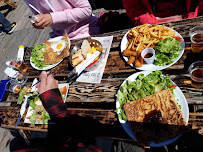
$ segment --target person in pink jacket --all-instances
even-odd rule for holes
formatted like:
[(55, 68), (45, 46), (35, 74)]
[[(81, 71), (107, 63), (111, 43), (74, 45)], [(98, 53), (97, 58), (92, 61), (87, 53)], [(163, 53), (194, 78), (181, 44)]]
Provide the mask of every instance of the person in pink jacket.
[(166, 22), (175, 21), (188, 18), (193, 18), (198, 16), (203, 15), (203, 0), (122, 0), (124, 8), (126, 9), (126, 13), (129, 17), (134, 23), (135, 26), (147, 23), (151, 24), (153, 23), (157, 24)]
[(25, 2), (30, 8), (35, 15), (35, 20), (31, 20), (32, 25), (36, 28), (41, 29), (45, 27), (51, 26), (53, 30), (50, 34), (51, 39), (52, 38), (58, 36), (62, 36), (66, 33), (67, 33), (70, 39), (74, 39), (86, 37), (93, 35), (98, 34), (100, 30), (99, 29), (98, 19), (94, 16), (92, 14), (92, 9), (88, 0), (24, 0)]

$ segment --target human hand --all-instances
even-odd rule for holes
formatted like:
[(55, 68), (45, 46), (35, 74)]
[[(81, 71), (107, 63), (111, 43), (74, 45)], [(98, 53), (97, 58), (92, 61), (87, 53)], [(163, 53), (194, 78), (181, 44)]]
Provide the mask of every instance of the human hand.
[(49, 26), (53, 24), (53, 22), (52, 18), (50, 14), (39, 14), (35, 16), (35, 20), (34, 21), (32, 20), (30, 21), (33, 26), (38, 29), (43, 29), (45, 27)]
[(54, 79), (53, 75), (52, 74), (48, 75), (49, 73), (50, 72), (42, 71), (39, 78), (40, 78), (41, 82), (36, 85), (36, 88), (38, 88), (38, 91), (36, 91), (40, 94), (41, 94), (49, 90), (53, 89), (58, 88), (58, 81)]

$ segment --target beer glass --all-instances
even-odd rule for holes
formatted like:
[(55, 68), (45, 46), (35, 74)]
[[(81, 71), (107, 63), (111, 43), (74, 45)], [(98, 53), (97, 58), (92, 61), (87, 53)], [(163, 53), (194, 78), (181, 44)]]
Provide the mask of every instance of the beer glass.
[(203, 49), (203, 26), (196, 26), (191, 29), (190, 30), (189, 35), (190, 33), (191, 47), (192, 51), (195, 53), (200, 53)]
[(191, 85), (195, 87), (196, 88), (202, 88), (203, 86), (203, 61), (197, 61), (193, 63), (189, 66), (189, 67), (188, 71), (191, 77), (192, 81), (191, 80)]
[(11, 67), (15, 67), (14, 68), (19, 70), (20, 71), (26, 72), (28, 69), (27, 65), (25, 65), (22, 61), (14, 59), (11, 59), (10, 64)]
[(7, 85), (7, 89), (6, 90), (10, 92), (17, 93), (21, 90), (22, 87), (20, 83), (19, 85), (19, 82), (17, 80), (13, 79), (11, 79)]

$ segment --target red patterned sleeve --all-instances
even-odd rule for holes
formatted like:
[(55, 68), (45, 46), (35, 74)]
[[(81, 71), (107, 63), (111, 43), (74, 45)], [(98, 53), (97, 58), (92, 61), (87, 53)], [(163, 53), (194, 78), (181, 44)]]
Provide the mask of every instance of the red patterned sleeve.
[(75, 113), (75, 111), (73, 110), (67, 110), (67, 106), (66, 103), (64, 103), (62, 99), (61, 94), (58, 88), (50, 90), (49, 90), (43, 93), (39, 96), (41, 101), (43, 102), (43, 105), (45, 109), (46, 109), (49, 114), (52, 120), (52, 118), (60, 118), (69, 117), (70, 115), (74, 115)]
[(49, 125), (49, 131), (48, 138), (51, 143), (47, 144), (49, 145), (45, 151), (59, 151), (59, 149), (65, 151), (71, 151), (76, 148), (78, 151), (91, 152), (101, 152), (94, 139), (93, 136), (98, 125), (92, 119), (81, 117), (76, 114), (74, 110), (67, 110), (67, 106), (66, 103), (64, 103), (62, 99), (61, 94), (58, 88), (54, 89), (52, 89), (47, 91), (43, 93), (39, 96), (41, 101), (42, 101), (44, 108), (46, 109), (49, 114), (51, 119), (51, 120), (56, 123), (53, 125)]

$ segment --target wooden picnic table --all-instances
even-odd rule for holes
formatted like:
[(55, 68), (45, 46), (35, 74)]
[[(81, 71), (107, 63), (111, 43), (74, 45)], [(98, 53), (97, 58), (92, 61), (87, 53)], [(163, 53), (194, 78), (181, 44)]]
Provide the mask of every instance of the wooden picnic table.
[[(114, 111), (116, 107), (115, 95), (118, 90), (120, 85), (126, 78), (134, 73), (139, 72), (139, 70), (133, 68), (125, 62), (120, 53), (120, 44), (124, 35), (129, 29), (96, 35), (97, 36), (114, 36), (109, 55), (102, 80), (100, 84), (83, 83), (75, 82), (71, 84), (69, 90), (66, 101), (68, 109), (73, 109), (81, 116), (87, 117), (88, 116), (100, 122), (104, 129), (101, 136), (113, 139), (132, 140), (123, 129), (118, 120), (117, 115)], [(203, 87), (196, 88), (189, 75), (188, 70), (189, 65), (194, 62), (199, 60), (203, 61), (203, 52), (199, 53), (193, 53), (191, 50), (189, 34), (189, 29), (194, 26), (199, 25), (203, 25), (203, 17), (199, 17), (190, 19), (167, 23), (164, 25), (171, 27), (173, 26), (175, 30), (181, 34), (185, 41), (185, 50), (183, 55), (177, 63), (166, 69), (162, 70), (164, 74), (169, 74), (170, 79), (177, 84), (185, 96), (187, 100), (190, 111), (189, 120), (189, 125), (200, 134), (203, 135), (203, 112), (194, 111), (193, 105), (199, 105), (203, 104)], [(10, 93), (6, 101), (4, 102), (12, 102), (11, 106), (7, 107), (0, 107), (1, 128), (17, 129), (21, 131), (25, 137), (29, 135), (30, 131), (39, 131), (46, 132), (49, 125), (38, 125), (34, 126), (29, 124), (25, 124), (23, 120), (25, 118), (25, 114), (16, 128), (14, 127), (19, 116), (19, 111), (20, 107), (16, 104), (18, 97), (18, 95)], [(67, 76), (71, 69), (70, 68), (68, 58), (66, 58), (57, 66), (50, 70), (55, 78), (61, 83), (66, 82)], [(30, 86), (34, 78), (38, 78), (41, 72), (32, 68), (29, 61), (32, 48), (29, 47), (25, 58), (25, 63), (29, 68), (27, 72), (29, 78), (25, 86)], [(77, 40), (71, 40), (71, 49), (77, 44), (84, 39), (79, 39)]]

